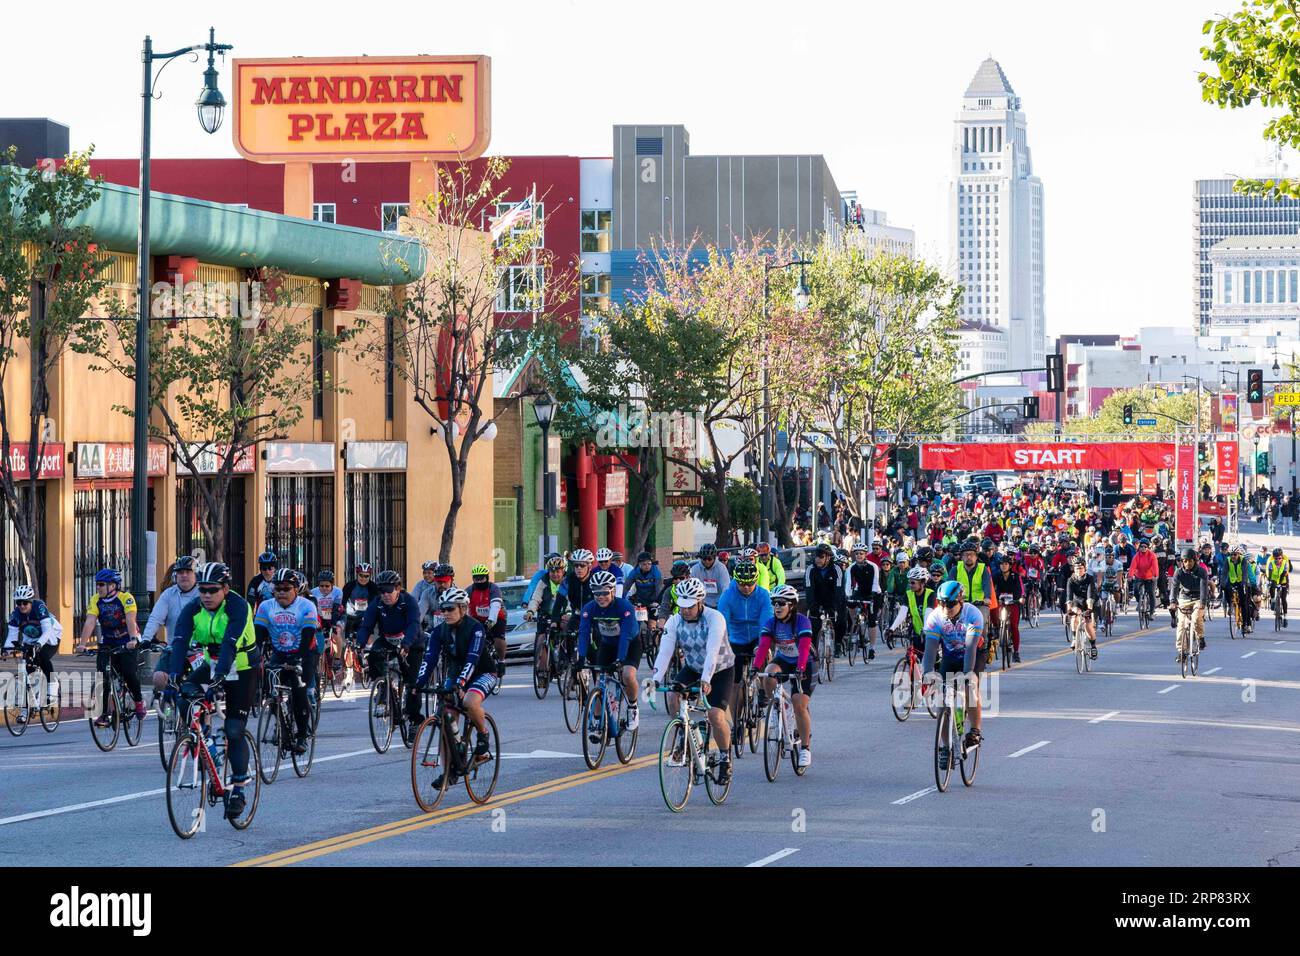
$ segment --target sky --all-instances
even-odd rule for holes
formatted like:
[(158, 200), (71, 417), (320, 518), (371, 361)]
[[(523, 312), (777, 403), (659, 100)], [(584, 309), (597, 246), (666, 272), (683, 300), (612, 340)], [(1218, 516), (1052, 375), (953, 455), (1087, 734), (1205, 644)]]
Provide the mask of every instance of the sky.
[[(455, 4), (256, 3), (228, 0), (212, 8), (146, 2), (114, 5), (68, 0), (54, 7), (23, 3), (8, 10), (0, 44), (0, 116), (48, 116), (72, 127), (72, 144), (107, 159), (139, 156), (139, 57), (143, 36), (151, 33), (159, 50), (205, 41), (210, 24), (239, 57), (485, 53), (492, 57), (492, 153), (609, 156), (615, 123), (683, 123), (696, 153), (824, 153), (840, 190), (856, 190), (863, 205), (887, 211), (891, 223), (916, 230), (919, 254), (948, 266), (946, 190), (951, 175), (953, 124), (966, 86), (984, 57), (995, 56), (1023, 104), (1034, 168), (1044, 185), (1045, 307), (1049, 336), (1072, 332), (1132, 333), (1142, 325), (1184, 325), (1192, 322), (1192, 181), (1231, 173), (1251, 177), (1272, 169), (1262, 107), (1227, 112), (1200, 100), (1202, 21), (1235, 10), (1240, 0), (1101, 0), (1071, 5), (1013, 0), (831, 3), (589, 0), (493, 0)], [(154, 109), (154, 157), (235, 157), (228, 122), (212, 137), (199, 129), (192, 106), (204, 66), (181, 59), (163, 72)], [(230, 96), (229, 61), (220, 82)]]

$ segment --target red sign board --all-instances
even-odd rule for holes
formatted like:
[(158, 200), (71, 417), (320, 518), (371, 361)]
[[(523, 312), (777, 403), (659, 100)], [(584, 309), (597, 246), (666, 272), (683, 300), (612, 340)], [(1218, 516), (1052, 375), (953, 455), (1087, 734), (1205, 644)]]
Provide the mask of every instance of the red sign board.
[(1216, 494), (1223, 495), (1237, 494), (1239, 469), (1238, 454), (1239, 450), (1238, 443), (1234, 440), (1216, 442)]
[(1124, 469), (1122, 475), (1121, 494), (1126, 495), (1134, 495), (1138, 493), (1137, 471), (1132, 469)]
[(932, 470), (999, 470), (1022, 471), (1104, 470), (1128, 468), (1158, 469), (1174, 467), (1174, 444), (1165, 442), (1055, 443), (1004, 442), (953, 444), (926, 443), (921, 445), (921, 468)]
[[(45, 444), (37, 476), (40, 479), (61, 478), (64, 474), (64, 443), (49, 442)], [(29, 449), (28, 441), (21, 441), (11, 445), (9, 461), (12, 476), (14, 480), (27, 480), (31, 474), (28, 455)]]
[(1175, 473), (1176, 516), (1175, 533), (1176, 539), (1181, 542), (1193, 542), (1196, 529), (1196, 499), (1197, 495), (1196, 462), (1196, 447), (1190, 444), (1179, 444), (1177, 448), (1177, 459)]
[(1153, 469), (1143, 469), (1140, 471), (1141, 479), (1141, 494), (1149, 496), (1154, 495), (1157, 491), (1157, 472)]
[[(75, 476), (79, 479), (103, 478), (110, 479), (130, 478), (134, 473), (134, 444), (129, 442), (78, 442), (75, 447)], [(168, 470), (169, 448), (165, 443), (151, 441), (148, 446), (147, 474), (151, 477), (166, 476)]]
[(873, 462), (874, 493), (879, 497), (888, 495), (888, 479), (887, 470), (889, 459), (890, 446), (882, 444), (875, 447)]

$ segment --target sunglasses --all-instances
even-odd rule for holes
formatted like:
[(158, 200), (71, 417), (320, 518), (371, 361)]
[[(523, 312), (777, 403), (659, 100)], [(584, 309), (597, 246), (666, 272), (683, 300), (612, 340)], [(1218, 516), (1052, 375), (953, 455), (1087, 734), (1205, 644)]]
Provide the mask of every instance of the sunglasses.
[(952, 608), (957, 606), (962, 602), (959, 600), (943, 600), (939, 602), (939, 603), (946, 608)]
[(297, 589), (292, 585), (278, 585), (273, 589), (277, 593), (289, 593)]
[(14, 602), (17, 606), (30, 605), (32, 602), (29, 600), (19, 600)]
[(199, 586), (198, 590), (201, 595), (211, 595), (220, 593), (220, 586)]
[(398, 588), (391, 586), (386, 586), (378, 588), (381, 594), (390, 594), (396, 592)]
[(781, 599), (775, 599), (771, 602), (774, 608), (781, 607), (788, 607), (792, 606), (794, 602)]

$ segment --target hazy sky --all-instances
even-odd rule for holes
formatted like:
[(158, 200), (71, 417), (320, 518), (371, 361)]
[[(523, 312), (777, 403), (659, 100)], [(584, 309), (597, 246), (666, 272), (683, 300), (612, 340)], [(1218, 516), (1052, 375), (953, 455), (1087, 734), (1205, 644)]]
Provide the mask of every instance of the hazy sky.
[[(1204, 18), (1238, 8), (1238, 0), (1103, 0), (1071, 5), (1038, 2), (778, 2), (518, 0), (445, 4), (223, 2), (200, 14), (205, 5), (130, 3), (111, 7), (74, 0), (58, 4), (12, 4), (0, 37), (0, 116), (49, 116), (71, 126), (74, 148), (95, 144), (98, 157), (139, 156), (140, 42), (150, 32), (159, 50), (205, 41), (210, 20), (237, 56), (486, 53), (493, 58), (492, 153), (609, 155), (613, 123), (684, 123), (696, 153), (823, 152), (841, 189), (856, 189), (863, 204), (887, 210), (892, 223), (915, 228), (921, 253), (947, 263), (946, 197), (953, 123), (965, 87), (986, 54), (999, 59), (1026, 112), (1034, 169), (1044, 182), (1047, 331), (1131, 332), (1141, 325), (1188, 324), (1192, 307), (1192, 180), (1231, 172), (1253, 176), (1270, 151), (1259, 134), (1267, 118), (1261, 109), (1227, 112), (1202, 103), (1196, 79)], [(154, 114), (154, 156), (235, 156), (228, 123), (212, 138), (199, 130), (192, 106), (204, 67), (180, 59), (163, 73)], [(221, 86), (230, 94), (228, 63)]]

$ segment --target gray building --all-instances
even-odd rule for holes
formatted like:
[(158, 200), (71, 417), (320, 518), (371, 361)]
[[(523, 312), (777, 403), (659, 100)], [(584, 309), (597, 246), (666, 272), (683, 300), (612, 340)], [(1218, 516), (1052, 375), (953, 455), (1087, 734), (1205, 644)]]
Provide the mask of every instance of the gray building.
[(1194, 192), (1193, 277), (1193, 329), (1200, 334), (1209, 334), (1214, 300), (1214, 273), (1210, 252), (1216, 244), (1229, 237), (1293, 235), (1300, 231), (1300, 201), (1291, 198), (1277, 200), (1234, 193), (1232, 178), (1196, 180)]

